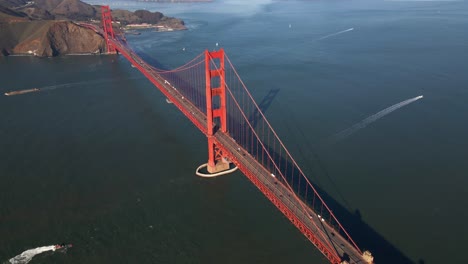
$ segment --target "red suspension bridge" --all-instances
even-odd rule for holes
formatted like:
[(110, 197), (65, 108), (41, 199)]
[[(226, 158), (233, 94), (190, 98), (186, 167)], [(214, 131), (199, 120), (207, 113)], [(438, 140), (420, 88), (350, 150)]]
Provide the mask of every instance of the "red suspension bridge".
[[(298, 229), (331, 263), (373, 263), (373, 258), (369, 251), (362, 252), (305, 175), (268, 121), (242, 81), (231, 62), (222, 49), (212, 52), (206, 51), (184, 65), (172, 70), (162, 70), (149, 65), (133, 51), (123, 39), (114, 34), (109, 6), (102, 6), (103, 30), (90, 25), (85, 25), (100, 33), (105, 37), (108, 53), (120, 53), (164, 94), (208, 139), (208, 162), (197, 169), (198, 174), (204, 176), (216, 176), (229, 173), (233, 167), (238, 168)], [(207, 167), (207, 172), (201, 173), (201, 167)]]

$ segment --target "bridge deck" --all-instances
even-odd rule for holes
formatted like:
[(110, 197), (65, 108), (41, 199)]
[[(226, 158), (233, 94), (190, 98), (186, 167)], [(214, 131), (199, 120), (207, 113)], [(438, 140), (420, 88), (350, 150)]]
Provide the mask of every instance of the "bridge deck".
[[(244, 174), (254, 175), (255, 179), (253, 180), (248, 177), (260, 189), (266, 188), (265, 190), (274, 196), (268, 199), (277, 201), (284, 206), (311, 232), (319, 239), (322, 244), (327, 245), (331, 243), (334, 252), (341, 257), (348, 256), (348, 263), (367, 263), (355, 248), (326, 222), (320, 220), (318, 216), (306, 205), (298, 199), (292, 191), (274, 177), (253, 157), (227, 134), (219, 131), (215, 133), (215, 140), (223, 146), (223, 150), (228, 153), (229, 158), (240, 167)], [(170, 100), (178, 108), (204, 133), (206, 133), (206, 114), (202, 112), (183, 96), (176, 88), (165, 82), (164, 78), (132, 51), (128, 49), (118, 42), (112, 41), (118, 51), (134, 65)], [(283, 210), (281, 211), (292, 221)], [(279, 208), (278, 204), (274, 204)]]
[[(315, 234), (317, 238), (323, 240), (323, 244), (327, 244), (325, 240), (331, 241), (334, 249), (340, 257), (345, 255), (349, 256), (348, 263), (366, 263), (361, 256), (353, 246), (327, 223), (319, 219), (318, 215), (302, 202), (295, 198), (295, 194), (280, 182), (253, 157), (239, 145), (227, 134), (219, 132), (215, 135), (219, 142), (228, 148), (237, 161), (245, 165), (252, 174), (267, 188), (303, 223), (307, 226), (307, 228)], [(323, 231), (324, 237), (318, 234)], [(240, 152), (236, 150), (240, 148)]]

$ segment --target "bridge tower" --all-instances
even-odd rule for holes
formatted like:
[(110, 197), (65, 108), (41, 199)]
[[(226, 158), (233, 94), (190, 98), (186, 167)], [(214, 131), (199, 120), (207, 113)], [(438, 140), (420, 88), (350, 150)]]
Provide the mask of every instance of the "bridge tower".
[(219, 49), (221, 50), (211, 52), (207, 50), (205, 52), (205, 64), (206, 86), (207, 127), (208, 147), (208, 160), (207, 169), (209, 173), (215, 173), (228, 170), (230, 162), (228, 160), (223, 154), (221, 149), (216, 144), (213, 136), (217, 129), (219, 129), (223, 132), (227, 132), (226, 98), (225, 67), (225, 60), (224, 49)]
[(102, 20), (104, 33), (105, 41), (106, 41), (107, 53), (114, 54), (116, 53), (116, 50), (114, 46), (110, 43), (109, 38), (113, 39), (116, 37), (115, 36), (112, 25), (112, 20), (111, 11), (109, 6), (101, 6)]

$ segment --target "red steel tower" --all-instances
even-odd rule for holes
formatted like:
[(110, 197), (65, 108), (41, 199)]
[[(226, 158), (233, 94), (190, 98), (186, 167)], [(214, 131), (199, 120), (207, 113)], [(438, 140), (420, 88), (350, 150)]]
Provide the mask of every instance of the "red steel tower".
[(112, 25), (112, 20), (111, 11), (109, 6), (101, 6), (102, 18), (102, 20), (105, 38), (106, 42), (107, 50), (108, 53), (115, 54), (116, 50), (114, 46), (110, 43), (109, 38), (114, 39), (115, 37)]
[(208, 164), (207, 169), (209, 173), (215, 173), (229, 169), (229, 162), (223, 154), (221, 149), (215, 143), (213, 135), (215, 133), (215, 129), (219, 129), (223, 132), (227, 132), (226, 113), (226, 98), (225, 67), (225, 62), (224, 49), (217, 51), (210, 52), (206, 49), (205, 53), (205, 63), (206, 87), (207, 126), (208, 148)]

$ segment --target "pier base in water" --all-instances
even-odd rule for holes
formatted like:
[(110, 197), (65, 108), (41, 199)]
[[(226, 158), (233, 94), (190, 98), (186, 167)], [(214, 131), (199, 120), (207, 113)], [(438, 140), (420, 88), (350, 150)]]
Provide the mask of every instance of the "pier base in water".
[(217, 161), (215, 165), (216, 166), (210, 166), (208, 163), (207, 168), (208, 172), (212, 174), (228, 170), (229, 168), (230, 167), (228, 162), (221, 161)]
[(373, 262), (374, 258), (371, 253), (370, 251), (364, 251), (363, 254), (363, 258), (366, 262), (370, 264), (375, 263)]
[[(230, 168), (230, 163), (221, 161), (220, 161), (216, 163), (216, 166), (210, 168), (210, 166), (206, 163), (199, 166), (196, 171), (196, 175), (201, 177), (210, 178), (225, 175), (233, 172), (237, 170), (238, 168), (237, 166), (232, 168)], [(205, 167), (208, 173), (202, 172), (200, 170), (205, 169)]]

